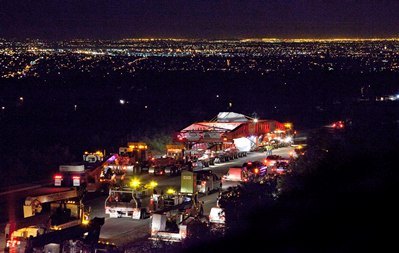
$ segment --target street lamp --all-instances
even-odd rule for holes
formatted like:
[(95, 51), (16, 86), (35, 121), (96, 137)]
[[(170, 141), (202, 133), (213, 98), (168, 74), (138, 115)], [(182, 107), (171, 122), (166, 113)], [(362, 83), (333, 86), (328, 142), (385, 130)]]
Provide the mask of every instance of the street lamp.
[(253, 121), (255, 126), (254, 127), (254, 131), (256, 135), (255, 144), (257, 148), (258, 146), (258, 137), (259, 139), (258, 133), (259, 135), (257, 127), (258, 119), (259, 118), (254, 118)]

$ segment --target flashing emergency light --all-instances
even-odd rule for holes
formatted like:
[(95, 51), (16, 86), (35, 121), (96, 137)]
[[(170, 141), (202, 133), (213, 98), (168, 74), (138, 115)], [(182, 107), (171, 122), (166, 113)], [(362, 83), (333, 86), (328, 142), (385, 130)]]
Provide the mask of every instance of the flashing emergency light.
[(292, 127), (292, 123), (288, 122), (286, 123), (284, 123), (284, 125), (287, 129), (291, 129)]
[(175, 194), (176, 191), (172, 188), (168, 188), (170, 189), (167, 189), (166, 193), (169, 194)]
[(151, 181), (147, 184), (147, 188), (153, 189), (154, 188), (158, 186), (158, 183), (155, 181)]
[(89, 220), (87, 216), (87, 218), (85, 217), (82, 221), (83, 226), (84, 225), (88, 225), (90, 221)]
[(135, 188), (139, 187), (141, 183), (139, 179), (135, 178), (133, 178), (130, 183), (130, 187)]

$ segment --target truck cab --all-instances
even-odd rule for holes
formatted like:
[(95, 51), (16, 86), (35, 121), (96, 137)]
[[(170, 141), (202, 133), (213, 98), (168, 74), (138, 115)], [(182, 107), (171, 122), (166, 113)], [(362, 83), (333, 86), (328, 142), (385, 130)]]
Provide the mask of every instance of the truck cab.
[(216, 190), (220, 190), (222, 187), (222, 183), (220, 178), (210, 170), (204, 170), (195, 172), (198, 175), (196, 176), (197, 184), (196, 182), (198, 192), (206, 194)]

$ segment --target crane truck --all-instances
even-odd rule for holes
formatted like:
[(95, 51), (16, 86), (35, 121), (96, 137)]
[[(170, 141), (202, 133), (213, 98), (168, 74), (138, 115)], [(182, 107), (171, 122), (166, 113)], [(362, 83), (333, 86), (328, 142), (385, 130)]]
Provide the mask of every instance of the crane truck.
[(113, 154), (104, 161), (102, 161), (93, 166), (86, 166), (83, 164), (77, 164), (59, 165), (59, 171), (54, 177), (54, 187), (76, 187), (83, 188), (89, 192), (94, 192), (103, 189), (105, 184), (108, 183), (101, 180), (103, 170), (107, 165), (111, 163), (117, 158), (118, 154)]
[(47, 242), (57, 235), (52, 233), (63, 230), (74, 231), (76, 232), (64, 232), (72, 237), (84, 230), (88, 232), (86, 228), (82, 230), (76, 227), (85, 227), (89, 225), (89, 211), (82, 205), (82, 192), (75, 188), (71, 188), (62, 191), (38, 196), (30, 196), (26, 198), (23, 207), (24, 219), (19, 221), (11, 220), (7, 224), (5, 228), (6, 246), (5, 251), (22, 252), (26, 252), (32, 245), (32, 238), (39, 237), (41, 242), (36, 244), (44, 246), (43, 242)]

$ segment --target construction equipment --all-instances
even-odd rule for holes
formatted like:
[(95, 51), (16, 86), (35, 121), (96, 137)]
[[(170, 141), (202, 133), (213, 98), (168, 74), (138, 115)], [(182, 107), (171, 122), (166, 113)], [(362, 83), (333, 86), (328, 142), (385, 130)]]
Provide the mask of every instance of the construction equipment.
[(93, 164), (94, 163), (101, 162), (104, 160), (104, 156), (105, 150), (104, 153), (100, 151), (93, 152), (89, 153), (88, 151), (85, 151), (83, 157), (83, 161), (89, 163)]
[(147, 163), (148, 161), (148, 148), (146, 144), (142, 142), (129, 142), (127, 147), (119, 147), (119, 154), (115, 154), (113, 160), (105, 164), (102, 167), (100, 178), (100, 181), (106, 190), (113, 187), (120, 187), (124, 186), (124, 180), (130, 176), (141, 173), (143, 167), (148, 167)]
[[(95, 250), (102, 247), (98, 243), (99, 236), (101, 229), (101, 227), (104, 223), (105, 218), (95, 218), (90, 221), (91, 224), (75, 226), (60, 230), (46, 230), (42, 227), (36, 225), (23, 228), (19, 228), (13, 232), (7, 241), (4, 251), (7, 252), (29, 253), (38, 252), (49, 252), (53, 253), (68, 252), (96, 252)], [(6, 238), (8, 236), (6, 232)]]
[[(6, 238), (6, 249), (22, 249), (29, 248), (31, 243), (27, 243), (31, 237), (35, 237), (45, 235), (43, 238), (53, 237), (55, 234), (47, 235), (47, 233), (50, 233), (79, 226), (87, 226), (89, 223), (89, 209), (85, 209), (82, 203), (83, 193), (76, 188), (71, 188), (63, 191), (37, 196), (30, 196), (26, 198), (23, 207), (24, 215), (24, 219), (17, 222), (15, 221), (10, 221), (6, 226), (5, 232)], [(44, 212), (49, 210), (49, 212)], [(42, 240), (47, 241), (47, 239)]]
[(171, 157), (163, 157), (159, 158), (156, 158), (151, 161), (152, 165), (149, 167), (148, 173), (150, 174), (157, 175), (174, 175), (180, 173), (182, 167), (182, 163), (179, 161)]
[(83, 188), (89, 192), (94, 192), (102, 189), (107, 182), (101, 181), (101, 178), (104, 167), (108, 166), (110, 164), (117, 158), (118, 154), (113, 154), (104, 161), (87, 166), (82, 164), (59, 165), (59, 171), (54, 177), (54, 186), (59, 187), (76, 187)]
[(85, 211), (82, 201), (83, 196), (81, 191), (79, 191), (75, 188), (71, 188), (71, 189), (64, 191), (43, 195), (31, 197), (27, 197), (24, 204), (23, 208), (24, 214), (24, 218), (30, 217), (42, 212), (44, 204), (49, 203), (50, 205), (50, 229), (57, 230), (63, 229), (69, 227), (81, 224), (88, 223), (88, 215)]
[(167, 143), (166, 148), (167, 153), (166, 153), (168, 157), (171, 157), (177, 160), (182, 160), (184, 157), (184, 152), (185, 148), (183, 144), (168, 144)]
[(203, 215), (203, 203), (199, 201), (196, 185), (196, 177), (195, 173), (188, 171), (183, 171), (181, 177), (181, 192), (177, 194), (171, 190), (166, 191), (169, 196), (162, 196), (157, 202), (164, 201), (163, 206), (161, 205), (159, 209), (152, 213), (151, 231), (151, 235), (150, 239), (156, 240), (180, 242), (186, 238), (188, 225), (194, 220)]
[(203, 214), (203, 209), (202, 202), (198, 202), (198, 194), (192, 196), (186, 195), (180, 195), (178, 199), (182, 199), (182, 202), (175, 205), (169, 206), (152, 213), (151, 230), (151, 240), (156, 240), (169, 241), (180, 242), (186, 238), (187, 234), (187, 226), (192, 220), (202, 216)]

